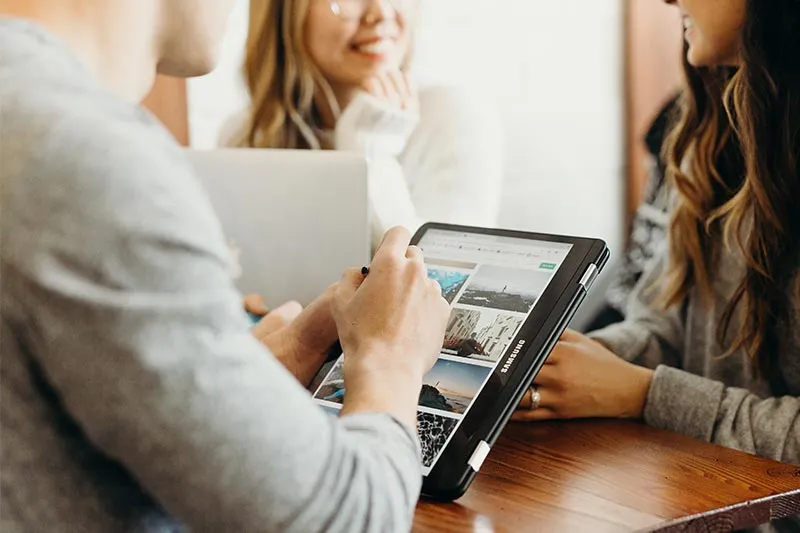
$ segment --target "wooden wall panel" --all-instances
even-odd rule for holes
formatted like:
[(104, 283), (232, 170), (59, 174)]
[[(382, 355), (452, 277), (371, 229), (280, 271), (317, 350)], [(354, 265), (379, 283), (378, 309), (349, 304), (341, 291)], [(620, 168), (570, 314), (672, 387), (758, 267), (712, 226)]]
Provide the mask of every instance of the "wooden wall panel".
[(677, 8), (654, 0), (626, 0), (627, 100), (628, 207), (629, 217), (635, 210), (643, 197), (646, 172), (643, 163), (646, 156), (643, 138), (652, 120), (663, 105), (680, 87), (682, 77), (681, 58), (683, 38), (682, 22)]
[(188, 146), (189, 142), (188, 109), (185, 80), (181, 79), (162, 76), (158, 76), (151, 92), (142, 103), (157, 116), (172, 133), (181, 145)]

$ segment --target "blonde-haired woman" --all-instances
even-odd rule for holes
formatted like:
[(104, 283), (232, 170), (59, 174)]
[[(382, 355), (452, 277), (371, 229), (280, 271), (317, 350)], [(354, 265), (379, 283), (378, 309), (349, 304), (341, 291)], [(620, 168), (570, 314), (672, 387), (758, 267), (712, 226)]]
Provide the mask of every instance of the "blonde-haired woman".
[(251, 98), (251, 107), (244, 118), (235, 118), (235, 134), (224, 134), (224, 143), (250, 147), (349, 150), (364, 153), (371, 161), (371, 206), (374, 242), (379, 240), (386, 228), (401, 224), (413, 231), (426, 220), (493, 226), (498, 216), (502, 171), (502, 150), (498, 124), (491, 113), (469, 101), (462, 93), (438, 87), (416, 92), (409, 74), (412, 32), (417, 0), (251, 0), (251, 19), (244, 73)]

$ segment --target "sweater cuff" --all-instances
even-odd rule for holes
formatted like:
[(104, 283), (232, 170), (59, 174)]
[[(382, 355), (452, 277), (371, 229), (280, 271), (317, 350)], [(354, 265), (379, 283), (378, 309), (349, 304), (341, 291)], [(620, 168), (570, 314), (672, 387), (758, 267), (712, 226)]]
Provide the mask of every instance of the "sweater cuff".
[(360, 91), (339, 117), (335, 130), (335, 148), (339, 150), (361, 152), (369, 157), (382, 156), (397, 157), (404, 149), (411, 134), (418, 124), (420, 119), (419, 114), (396, 107), (365, 92)]
[(724, 384), (664, 365), (660, 365), (656, 368), (647, 397), (644, 412), (644, 421), (651, 426), (710, 442), (724, 392)]
[(386, 413), (354, 413), (340, 417), (340, 423), (351, 432), (366, 433), (375, 438), (373, 446), (380, 446), (389, 457), (394, 470), (403, 482), (406, 500), (403, 504), (413, 511), (414, 505), (420, 495), (422, 480), (421, 470), (422, 452), (420, 440), (417, 434), (416, 428), (412, 429), (395, 417)]
[(421, 445), (419, 437), (415, 429), (413, 430), (394, 416), (387, 413), (380, 413), (362, 412), (345, 415), (340, 417), (340, 423), (351, 431), (368, 432), (372, 432), (377, 428), (387, 434), (393, 434), (399, 437), (412, 447), (414, 451), (418, 461), (421, 461)]

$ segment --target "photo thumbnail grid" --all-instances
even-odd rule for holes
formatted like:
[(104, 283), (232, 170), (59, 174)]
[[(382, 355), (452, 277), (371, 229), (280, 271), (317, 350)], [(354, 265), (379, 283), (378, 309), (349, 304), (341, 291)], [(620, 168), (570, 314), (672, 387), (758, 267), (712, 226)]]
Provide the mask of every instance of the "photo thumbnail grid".
[[(452, 306), (440, 357), (424, 378), (418, 401), (417, 423), (422, 449), (423, 474), (427, 475), (494, 370), (546, 288), (556, 269), (510, 268), (499, 265), (472, 263), (434, 258), (426, 261), (428, 276), (440, 285), (443, 297)], [(336, 415), (341, 408), (345, 393), (343, 367), (343, 357), (340, 357), (316, 390), (314, 398), (326, 412)]]

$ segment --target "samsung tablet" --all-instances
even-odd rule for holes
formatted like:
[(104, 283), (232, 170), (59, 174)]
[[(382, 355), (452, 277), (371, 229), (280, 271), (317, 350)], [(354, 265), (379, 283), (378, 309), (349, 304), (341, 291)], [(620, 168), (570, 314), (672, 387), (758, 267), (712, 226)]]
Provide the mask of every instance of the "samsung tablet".
[[(608, 259), (609, 253), (604, 242), (596, 239), (429, 223), (418, 230), (411, 243), (422, 249), (429, 276), (440, 284), (443, 296), (452, 307), (439, 359), (425, 378), (419, 398), (417, 420), (422, 449), (423, 496), (441, 500), (454, 500), (465, 492), (506, 423)], [(344, 397), (343, 356), (325, 371), (314, 391), (315, 401), (335, 415), (341, 407)]]

